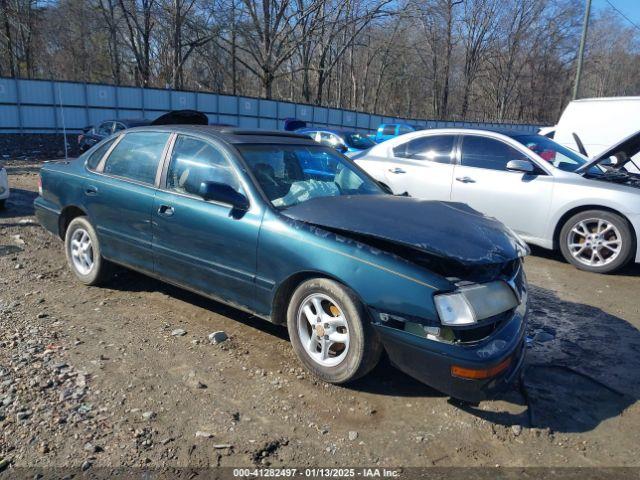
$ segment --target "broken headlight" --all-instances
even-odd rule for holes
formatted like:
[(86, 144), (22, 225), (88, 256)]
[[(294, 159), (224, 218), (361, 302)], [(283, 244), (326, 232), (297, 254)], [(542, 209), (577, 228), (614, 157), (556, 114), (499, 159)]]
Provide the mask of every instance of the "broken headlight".
[(514, 308), (520, 303), (511, 287), (503, 281), (495, 281), (493, 282), (462, 287), (453, 293), (434, 295), (434, 301), (441, 323), (450, 326), (466, 326), (474, 324), (481, 320), (494, 316)]

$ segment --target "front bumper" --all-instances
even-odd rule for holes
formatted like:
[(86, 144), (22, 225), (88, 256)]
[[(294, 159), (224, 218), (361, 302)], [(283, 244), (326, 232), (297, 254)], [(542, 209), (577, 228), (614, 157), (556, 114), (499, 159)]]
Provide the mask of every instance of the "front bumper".
[(7, 172), (5, 168), (1, 168), (0, 171), (0, 200), (6, 200), (10, 195), (10, 188), (9, 188)]
[[(527, 304), (526, 300), (499, 329), (488, 337), (472, 344), (452, 344), (431, 340), (383, 325), (375, 325), (392, 363), (403, 372), (432, 387), (457, 399), (472, 402), (478, 402), (492, 397), (504, 390), (519, 376), (524, 362)], [(510, 358), (509, 367), (492, 377), (480, 380), (473, 380), (456, 377), (451, 374), (452, 365), (470, 369), (489, 369), (498, 365)]]

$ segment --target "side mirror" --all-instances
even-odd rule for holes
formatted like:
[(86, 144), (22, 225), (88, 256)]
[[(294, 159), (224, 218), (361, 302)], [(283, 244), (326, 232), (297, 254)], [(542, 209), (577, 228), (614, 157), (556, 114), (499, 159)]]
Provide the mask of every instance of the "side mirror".
[(528, 160), (511, 160), (506, 164), (506, 169), (510, 171), (521, 172), (527, 174), (535, 173), (535, 166)]
[(216, 182), (202, 182), (199, 191), (199, 195), (205, 200), (218, 202), (230, 205), (235, 209), (242, 210), (247, 210), (249, 207), (249, 203), (247, 198), (227, 184)]

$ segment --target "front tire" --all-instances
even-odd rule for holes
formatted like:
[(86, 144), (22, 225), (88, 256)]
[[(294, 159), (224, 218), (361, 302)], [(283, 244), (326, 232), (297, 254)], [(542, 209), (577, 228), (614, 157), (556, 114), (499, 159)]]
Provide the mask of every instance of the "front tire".
[(65, 250), (68, 263), (71, 269), (79, 281), (86, 285), (97, 285), (106, 281), (111, 277), (111, 264), (102, 257), (99, 242), (95, 230), (86, 216), (81, 216), (73, 219), (70, 223), (65, 234)]
[(561, 252), (567, 261), (582, 270), (598, 273), (609, 273), (618, 270), (626, 265), (634, 255), (636, 242), (628, 222), (618, 214), (603, 210), (588, 210), (577, 214), (568, 219), (561, 230), (559, 241)]
[(366, 310), (353, 291), (337, 282), (322, 277), (306, 281), (299, 286), (291, 297), (287, 313), (287, 325), (294, 352), (305, 368), (317, 377), (329, 383), (340, 384), (347, 383), (363, 376), (375, 367), (379, 360), (382, 352), (382, 345), (369, 320)]

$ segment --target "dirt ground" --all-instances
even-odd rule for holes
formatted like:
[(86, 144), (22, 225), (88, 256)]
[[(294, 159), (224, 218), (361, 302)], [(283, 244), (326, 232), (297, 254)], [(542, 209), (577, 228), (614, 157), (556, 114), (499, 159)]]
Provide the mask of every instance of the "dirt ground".
[[(348, 387), (329, 386), (313, 379), (298, 364), (289, 345), (286, 329), (132, 272), (123, 271), (105, 288), (86, 287), (75, 281), (66, 264), (61, 241), (44, 231), (33, 218), (32, 202), (37, 194), (37, 164), (13, 163), (8, 165), (12, 196), (0, 217), (0, 470), (24, 466), (48, 466), (94, 468), (101, 466), (325, 466), (640, 466), (637, 448), (640, 443), (640, 357), (639, 266), (617, 275), (603, 276), (578, 271), (549, 253), (535, 250), (525, 265), (532, 291), (530, 333), (525, 382), (499, 400), (483, 402), (477, 407), (462, 405), (400, 373), (385, 361), (367, 377)], [(212, 345), (206, 336), (222, 329), (231, 338), (222, 344)], [(183, 336), (171, 335), (176, 328), (187, 331)]]

